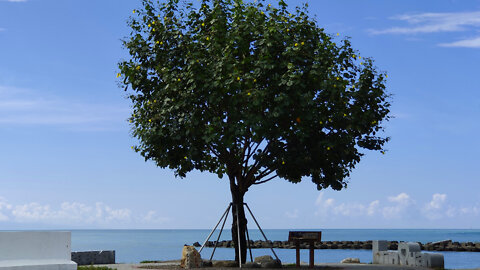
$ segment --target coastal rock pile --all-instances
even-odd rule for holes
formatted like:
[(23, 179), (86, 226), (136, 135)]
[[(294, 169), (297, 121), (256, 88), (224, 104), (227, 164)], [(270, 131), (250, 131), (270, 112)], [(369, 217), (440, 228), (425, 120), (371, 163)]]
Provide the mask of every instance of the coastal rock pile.
[[(426, 243), (425, 244), (419, 243), (422, 250), (435, 251), (459, 251), (480, 252), (480, 242), (472, 243), (474, 242), (453, 242), (450, 240)], [(363, 249), (372, 250), (372, 241), (323, 241), (315, 244), (315, 249)], [(250, 248), (272, 248), (295, 249), (295, 244), (287, 241), (269, 241), (255, 240), (257, 241), (250, 240)], [(233, 248), (233, 241), (229, 240), (224, 241), (220, 241), (216, 247)], [(388, 245), (388, 250), (398, 250), (398, 241), (390, 241)], [(215, 241), (208, 241), (205, 247), (214, 247)], [(309, 249), (309, 244), (300, 244), (300, 249)], [(192, 245), (199, 247), (201, 245), (197, 242)]]

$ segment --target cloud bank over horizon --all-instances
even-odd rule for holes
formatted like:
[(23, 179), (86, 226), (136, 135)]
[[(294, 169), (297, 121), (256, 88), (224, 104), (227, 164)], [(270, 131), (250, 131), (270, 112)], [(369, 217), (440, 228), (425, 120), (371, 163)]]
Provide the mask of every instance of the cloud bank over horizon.
[(147, 211), (146, 213), (137, 213), (131, 209), (127, 208), (118, 208), (112, 207), (102, 202), (97, 202), (92, 204), (88, 204), (77, 202), (63, 202), (59, 205), (53, 206), (36, 202), (26, 202), (22, 204), (10, 204), (6, 198), (0, 196), (0, 230), (2, 227), (2, 223), (35, 225), (58, 227), (89, 228), (149, 228), (166, 224), (171, 220), (169, 217), (161, 216), (154, 210)]
[(324, 218), (346, 218), (379, 222), (378, 224), (382, 224), (382, 222), (402, 222), (400, 224), (411, 223), (414, 227), (417, 222), (422, 220), (434, 224), (439, 221), (451, 221), (457, 218), (471, 218), (480, 216), (480, 204), (465, 206), (455, 206), (447, 200), (447, 194), (434, 193), (431, 198), (427, 203), (419, 203), (406, 193), (402, 192), (396, 195), (387, 197), (386, 200), (381, 198), (373, 200), (367, 203), (351, 202), (337, 202), (335, 199), (326, 197), (324, 192), (320, 192), (315, 202), (316, 210), (315, 215)]
[[(5, 224), (11, 225), (15, 224), (34, 228), (35, 226), (56, 228), (58, 227), (67, 228), (92, 229), (96, 228), (115, 229), (169, 228), (176, 228), (172, 218), (160, 215), (157, 210), (151, 210), (140, 212), (134, 209), (113, 207), (102, 202), (89, 204), (77, 202), (63, 202), (58, 205), (43, 204), (36, 202), (24, 202), (20, 204), (12, 204), (4, 197), (0, 197), (0, 229), (5, 229)], [(403, 221), (415, 225), (415, 221), (422, 220), (426, 221), (437, 222), (459, 218), (471, 217), (475, 218), (480, 216), (480, 205), (454, 206), (447, 199), (447, 194), (434, 193), (428, 202), (420, 203), (405, 192), (372, 200), (366, 203), (361, 203), (352, 201), (344, 202), (325, 197), (325, 192), (320, 192), (314, 204), (315, 211), (307, 214), (311, 217), (323, 220), (356, 220), (355, 226), (364, 222), (371, 225), (363, 228), (377, 228), (374, 224), (389, 224), (388, 222)], [(296, 209), (284, 213), (283, 219), (293, 220), (305, 218), (305, 214)], [(336, 228), (327, 222), (322, 222), (321, 227)], [(387, 226), (384, 228), (396, 228)]]

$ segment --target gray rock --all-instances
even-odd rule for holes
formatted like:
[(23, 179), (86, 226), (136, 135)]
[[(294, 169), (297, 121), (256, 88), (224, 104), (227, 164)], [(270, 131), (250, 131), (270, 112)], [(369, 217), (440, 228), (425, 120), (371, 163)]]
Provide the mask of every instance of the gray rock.
[(244, 268), (260, 268), (261, 266), (260, 264), (253, 262), (247, 262), (241, 266)]
[(282, 268), (282, 264), (280, 260), (276, 259), (271, 262), (267, 262), (262, 264), (261, 267), (264, 268)]
[(265, 262), (272, 261), (273, 261), (273, 258), (269, 255), (263, 255), (265, 256), (260, 256), (255, 258), (254, 261), (256, 263), (261, 264)]
[(347, 258), (343, 259), (340, 263), (360, 263), (360, 259), (358, 258)]
[(221, 268), (224, 267), (238, 267), (238, 264), (234, 261), (222, 260), (220, 261), (214, 261), (212, 264), (213, 267)]
[(281, 262), (280, 260), (274, 259), (270, 256), (269, 255), (265, 255), (265, 256), (256, 257), (254, 260), (254, 263), (260, 264), (262, 268), (281, 268), (282, 266)]

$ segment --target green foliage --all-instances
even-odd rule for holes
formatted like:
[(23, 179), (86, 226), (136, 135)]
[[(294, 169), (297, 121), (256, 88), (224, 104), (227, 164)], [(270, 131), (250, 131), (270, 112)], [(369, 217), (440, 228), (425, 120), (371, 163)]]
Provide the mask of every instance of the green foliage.
[(160, 263), (165, 261), (157, 260), (144, 260), (140, 262), (140, 264), (151, 263)]
[(129, 96), (133, 105), (131, 119), (133, 136), (139, 140), (139, 145), (133, 148), (146, 159), (154, 161), (159, 167), (173, 169), (176, 175), (182, 177), (193, 169), (215, 173), (221, 178), (226, 174), (235, 181), (243, 194), (253, 184), (263, 183), (278, 176), (296, 184), (306, 175), (321, 189), (329, 187), (338, 190), (346, 186), (346, 179), (363, 154), (360, 149), (384, 151), (382, 146), (389, 140), (377, 134), (384, 129), (380, 124), (389, 119), (389, 97), (385, 91), (386, 74), (378, 71), (370, 58), (363, 58), (353, 49), (348, 39), (340, 40), (324, 32), (309, 15), (305, 6), (290, 13), (285, 2), (281, 0), (274, 6), (263, 1), (219, 0), (202, 0), (198, 9), (191, 4), (181, 5), (178, 0), (170, 0), (163, 3), (143, 2), (143, 9), (134, 11), (129, 23), (131, 34), (123, 43), (132, 58), (119, 63), (122, 85), (131, 88)]

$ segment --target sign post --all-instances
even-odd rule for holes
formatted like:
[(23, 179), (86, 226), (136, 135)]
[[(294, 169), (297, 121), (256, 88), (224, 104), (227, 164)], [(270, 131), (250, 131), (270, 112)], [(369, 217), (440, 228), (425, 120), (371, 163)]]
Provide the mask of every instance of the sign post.
[(321, 240), (321, 231), (290, 231), (288, 241), (290, 242), (294, 242), (296, 247), (296, 267), (300, 267), (300, 243), (309, 243), (310, 254), (309, 259), (309, 267), (312, 268), (314, 267), (314, 246), (315, 242), (320, 242)]

